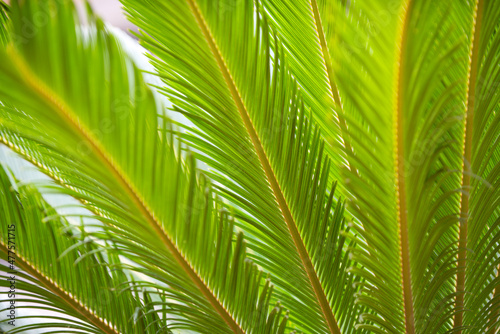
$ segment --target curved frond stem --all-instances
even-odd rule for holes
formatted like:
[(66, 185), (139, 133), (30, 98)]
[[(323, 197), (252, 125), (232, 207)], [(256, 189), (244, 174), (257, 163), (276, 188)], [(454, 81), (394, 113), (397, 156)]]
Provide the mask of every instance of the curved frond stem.
[(273, 192), (304, 267), (319, 303), (325, 319), (331, 333), (336, 334), (341, 334), (340, 330), (332, 310), (311, 259), (309, 255), (287, 202), (279, 184), (275, 173), (272, 168), (270, 162), (239, 92), (219, 49), (199, 8), (195, 0), (186, 0), (215, 58), (220, 69), (249, 135), (263, 169)]
[(403, 3), (402, 10), (402, 25), (396, 51), (398, 58), (395, 71), (396, 83), (395, 92), (394, 135), (395, 151), (394, 149), (395, 165), (396, 195), (397, 207), (397, 215), (399, 238), (401, 273), (402, 284), (406, 334), (415, 334), (414, 314), (410, 262), (410, 257), (406, 195), (404, 144), (404, 139), (403, 135), (404, 127), (404, 103), (402, 93), (404, 86), (403, 77), (402, 79), (405, 62), (405, 51), (409, 26), (409, 12), (411, 11), (412, 1), (408, 0)]
[[(321, 48), (326, 73), (328, 78), (329, 88), (333, 100), (339, 110), (336, 112), (341, 130), (341, 136), (347, 136), (348, 134), (346, 121), (344, 115), (344, 111), (338, 88), (334, 80), (334, 72), (329, 51), (326, 42), (325, 35), (322, 24), (317, 2), (316, 0), (310, 0), (310, 5), (314, 20), (316, 30)], [(347, 152), (353, 154), (353, 150), (349, 140), (345, 140), (342, 138), (343, 143)], [(352, 167), (350, 162), (348, 162), (349, 168), (353, 173), (357, 174), (357, 171)]]
[(91, 149), (101, 161), (104, 167), (107, 168), (135, 205), (144, 218), (158, 235), (163, 243), (184, 271), (226, 323), (234, 332), (239, 334), (244, 332), (239, 325), (201, 278), (168, 235), (153, 213), (148, 207), (124, 173), (112, 160), (106, 150), (84, 125), (79, 122), (73, 115), (76, 115), (67, 104), (56, 96), (50, 89), (43, 84), (16, 53), (13, 47), (9, 46), (7, 52), (11, 53), (15, 65), (29, 86), (38, 94), (58, 111), (69, 127), (75, 129), (77, 133), (83, 140), (89, 144)]
[[(55, 282), (51, 278), (47, 277), (28, 261), (18, 253), (16, 253), (16, 265), (26, 273), (38, 280), (44, 287), (65, 301), (65, 303), (75, 310), (104, 333), (109, 334), (119, 334), (112, 324), (107, 323), (106, 321), (98, 316), (91, 310), (76, 299), (69, 293), (63, 289)], [(10, 252), (7, 246), (0, 240), (0, 252), (7, 254)]]
[(479, 62), (479, 49), (478, 45), (479, 41), (481, 21), (483, 13), (484, 1), (477, 0), (475, 4), (472, 29), (472, 34), (469, 55), (469, 62), (467, 78), (466, 99), (466, 114), (464, 127), (463, 150), (462, 176), (460, 202), (460, 209), (459, 248), (457, 265), (458, 269), (456, 283), (456, 299), (455, 304), (457, 312), (454, 319), (454, 327), (458, 334), (462, 333), (461, 329), (463, 322), (464, 296), (466, 267), (468, 228), (469, 201), (471, 170), (470, 170), (472, 154), (473, 122), (476, 84)]

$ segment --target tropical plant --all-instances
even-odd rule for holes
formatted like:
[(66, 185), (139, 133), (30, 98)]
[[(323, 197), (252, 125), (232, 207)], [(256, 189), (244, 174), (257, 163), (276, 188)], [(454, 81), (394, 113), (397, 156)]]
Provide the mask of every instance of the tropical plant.
[[(29, 325), (11, 327), (6, 316), (1, 327), (9, 333), (23, 333), (30, 329), (44, 329), (51, 333), (419, 333), (498, 333), (500, 326), (500, 106), (500, 1), (362, 0), (121, 0), (131, 22), (140, 27), (139, 38), (164, 85), (147, 86), (141, 71), (101, 20), (88, 7), (84, 28), (70, 0), (19, 0), (0, 7), (0, 141), (52, 179), (30, 185), (19, 181), (6, 167), (0, 170), (0, 251), (3, 255), (3, 312), (10, 312), (11, 271), (16, 272), (18, 318), (27, 317)], [(49, 192), (76, 198), (80, 211), (69, 214), (50, 206), (43, 197)], [(153, 91), (164, 94), (173, 105), (167, 113)], [(37, 315), (22, 313), (23, 307), (37, 309)], [(170, 119), (172, 113), (181, 114), (182, 121)]]

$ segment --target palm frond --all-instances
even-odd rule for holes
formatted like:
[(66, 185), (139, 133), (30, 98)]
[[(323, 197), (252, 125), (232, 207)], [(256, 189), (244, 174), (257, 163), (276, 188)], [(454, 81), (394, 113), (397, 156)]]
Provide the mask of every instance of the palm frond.
[[(121, 292), (129, 280), (125, 273), (117, 270), (109, 271), (109, 268), (120, 262), (116, 256), (107, 252), (105, 248), (88, 239), (83, 239), (77, 228), (58, 216), (55, 210), (46, 203), (38, 191), (31, 187), (23, 186), (16, 191), (4, 169), (0, 169), (2, 222), (1, 230), (0, 251), (9, 262), (2, 263), (2, 284), (6, 289), (2, 298), (15, 308), (16, 317), (8, 333), (21, 333), (28, 329), (31, 325), (19, 325), (20, 319), (27, 319), (29, 315), (23, 316), (22, 310), (30, 307), (53, 312), (43, 315), (33, 316), (46, 320), (45, 326), (76, 333), (157, 333), (161, 328), (161, 323), (150, 322), (151, 316), (146, 314), (141, 321), (135, 322), (130, 316), (138, 311), (145, 311), (141, 301), (129, 290)], [(8, 296), (12, 284), (14, 296)], [(13, 299), (15, 303), (10, 304)]]
[[(299, 1), (287, 2), (268, 0), (264, 0), (263, 5), (268, 16), (270, 23), (277, 31), (289, 57), (290, 70), (303, 90), (304, 101), (311, 107), (314, 118), (321, 130), (323, 138), (327, 144), (326, 149), (332, 161), (331, 176), (334, 180), (341, 180), (340, 170), (342, 166), (351, 164), (343, 151), (352, 152), (349, 141), (343, 139), (348, 133), (345, 114), (344, 103), (340, 95), (335, 70), (340, 65), (334, 55), (341, 49), (341, 44), (336, 38), (337, 30), (346, 24), (346, 14), (349, 10), (344, 1)], [(343, 182), (339, 185), (341, 193), (347, 193), (348, 191)]]
[(340, 231), (344, 229), (342, 201), (335, 198), (329, 182), (330, 159), (324, 153), (325, 145), (318, 128), (301, 98), (301, 91), (290, 74), (278, 39), (269, 28), (258, 2), (245, 1), (229, 9), (221, 7), (222, 3), (183, 0), (166, 3), (155, 1), (143, 4), (132, 1), (122, 1), (130, 12), (131, 20), (145, 32), (140, 36), (146, 47), (158, 57), (151, 60), (168, 87), (163, 90), (175, 105), (175, 109), (190, 119), (197, 127), (179, 136), (199, 153), (197, 157), (213, 168), (208, 174), (218, 183), (221, 195), (241, 209), (239, 226), (247, 233), (255, 260), (275, 277), (277, 295), (291, 311), (291, 320), (303, 331), (318, 333), (327, 331), (334, 333), (353, 331), (358, 311), (354, 304), (354, 294), (357, 290), (353, 278), (346, 270), (352, 263), (345, 252), (346, 242)]
[[(64, 192), (80, 200), (105, 223), (107, 232), (100, 237), (111, 236), (122, 252), (141, 260), (141, 268), (163, 283), (155, 287), (163, 290), (174, 303), (169, 303), (169, 313), (176, 315), (173, 327), (182, 327), (201, 332), (218, 333), (250, 331), (254, 333), (282, 333), (287, 323), (280, 306), (270, 308), (271, 289), (255, 266), (246, 260), (245, 246), (241, 235), (236, 236), (230, 218), (220, 210), (207, 182), (198, 179), (193, 166), (183, 164), (174, 149), (172, 140), (167, 134), (168, 124), (157, 117), (157, 108), (151, 92), (143, 82), (141, 74), (123, 53), (114, 39), (102, 28), (102, 22), (92, 17), (90, 33), (86, 34), (80, 29), (71, 1), (42, 1), (29, 5), (16, 2), (12, 4), (13, 33), (23, 34), (22, 22), (33, 19), (37, 13), (54, 11), (54, 19), (23, 44), (10, 44), (3, 53), (0, 77), (6, 88), (0, 90), (1, 101), (17, 106), (13, 109), (6, 104), (2, 107), (2, 141), (36, 163), (47, 174), (64, 186)], [(233, 291), (246, 291), (250, 295), (238, 295)]]
[[(457, 249), (452, 246), (457, 237), (453, 228), (458, 220), (448, 213), (457, 206), (457, 159), (448, 157), (458, 145), (453, 143), (459, 132), (458, 90), (460, 86), (451, 77), (450, 72), (459, 75), (466, 72), (455, 61), (462, 54), (459, 34), (454, 32), (446, 16), (451, 11), (447, 6), (431, 7), (429, 2), (402, 1), (389, 9), (385, 2), (362, 2), (350, 4), (338, 26), (332, 23), (330, 29), (335, 36), (336, 44), (351, 52), (334, 52), (342, 66), (336, 69), (336, 77), (346, 117), (348, 133), (343, 139), (351, 142), (352, 152), (345, 150), (351, 168), (344, 168), (352, 198), (348, 208), (357, 219), (354, 225), (364, 240), (354, 252), (355, 258), (364, 268), (355, 272), (366, 279), (359, 302), (370, 310), (358, 326), (374, 332), (387, 333), (440, 332), (451, 325), (452, 311), (449, 307), (453, 292), (454, 258)], [(377, 13), (386, 13), (383, 30)], [(354, 22), (363, 28), (354, 28), (350, 22)]]
[(498, 287), (500, 283), (499, 272), (499, 259), (500, 191), (499, 183), (500, 159), (499, 143), (500, 139), (499, 117), (498, 113), (500, 102), (496, 87), (499, 79), (499, 51), (500, 39), (498, 18), (500, 14), (500, 5), (493, 1), (474, 1), (472, 32), (466, 99), (467, 106), (463, 142), (463, 171), (460, 216), (461, 220), (460, 237), (459, 273), (457, 279), (457, 314), (454, 325), (458, 333), (473, 333), (477, 332), (494, 333), (498, 331), (499, 325), (500, 296)]
[[(0, 9), (0, 141), (51, 177), (54, 183), (39, 183), (37, 190), (72, 196), (91, 213), (80, 215), (81, 227), (68, 224), (71, 215), (59, 216), (31, 186), (12, 191), (6, 172), (0, 171), (3, 193), (0, 204), (10, 220), (30, 229), (20, 237), (22, 301), (35, 300), (35, 307), (56, 312), (45, 316), (53, 332), (63, 332), (60, 313), (66, 313), (72, 332), (103, 332), (296, 333), (390, 333), (397, 334), (498, 333), (500, 326), (500, 97), (500, 3), (495, 0), (452, 1), (410, 0), (293, 0), (122, 0), (130, 19), (141, 31), (137, 34), (164, 84), (155, 88), (167, 96), (182, 120), (171, 121), (146, 85), (139, 70), (89, 8), (89, 28), (82, 28), (70, 0), (17, 1)], [(7, 226), (1, 226), (0, 251), (8, 253)], [(98, 284), (81, 284), (85, 269)], [(112, 296), (108, 310), (98, 298)], [(37, 328), (33, 323), (13, 332)]]

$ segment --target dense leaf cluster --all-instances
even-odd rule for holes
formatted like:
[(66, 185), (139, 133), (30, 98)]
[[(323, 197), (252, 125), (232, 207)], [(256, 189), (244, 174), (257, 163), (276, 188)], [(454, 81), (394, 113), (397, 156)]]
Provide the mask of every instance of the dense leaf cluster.
[[(131, 22), (140, 28), (138, 36), (164, 85), (148, 87), (140, 70), (90, 7), (78, 15), (71, 0), (18, 1), (0, 5), (0, 142), (48, 175), (53, 182), (33, 185), (20, 184), (5, 167), (0, 170), (0, 254), (9, 255), (8, 225), (16, 225), (20, 300), (29, 302), (26, 307), (45, 311), (27, 325), (5, 328), (10, 334), (45, 328), (54, 333), (346, 333), (497, 333), (500, 327), (500, 104), (500, 2), (493, 0), (456, 1), (386, 0), (121, 0)], [(65, 214), (51, 207), (41, 195), (48, 192), (74, 197), (87, 214)], [(172, 121), (153, 94), (154, 89), (165, 95), (185, 122)], [(7, 274), (2, 274), (2, 287), (7, 288)]]

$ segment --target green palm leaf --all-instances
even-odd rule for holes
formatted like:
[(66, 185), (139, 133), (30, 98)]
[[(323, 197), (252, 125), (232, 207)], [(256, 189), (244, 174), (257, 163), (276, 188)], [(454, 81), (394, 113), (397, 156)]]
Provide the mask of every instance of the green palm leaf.
[[(264, 0), (263, 4), (269, 16), (271, 24), (279, 33), (289, 56), (288, 60), (293, 74), (303, 89), (304, 99), (311, 108), (315, 120), (321, 128), (330, 156), (334, 162), (331, 171), (333, 179), (340, 179), (340, 168), (345, 164), (350, 164), (343, 151), (352, 152), (352, 148), (349, 141), (344, 138), (348, 134), (344, 104), (340, 95), (335, 70), (339, 65), (335, 53), (347, 51), (342, 49), (345, 45), (339, 42), (337, 35), (339, 30), (347, 25), (345, 13), (350, 11), (345, 1), (291, 1), (287, 2), (268, 0)], [(348, 191), (342, 182), (341, 186), (344, 191)]]
[[(161, 323), (153, 323), (151, 315), (145, 314), (141, 321), (135, 322), (131, 317), (137, 310), (145, 310), (139, 299), (129, 290), (122, 291), (129, 280), (124, 272), (116, 270), (111, 271), (107, 269), (119, 263), (118, 258), (90, 240), (86, 240), (76, 235), (77, 229), (62, 218), (46, 203), (38, 192), (32, 188), (23, 187), (15, 191), (5, 171), (0, 169), (2, 219), (0, 246), (0, 251), (9, 262), (2, 265), (2, 285), (8, 292), (12, 281), (6, 280), (14, 277), (15, 295), (8, 299), (7, 293), (3, 294), (6, 301), (14, 300), (17, 314), (14, 320), (15, 327), (8, 333), (22, 333), (34, 325), (19, 325), (20, 320), (30, 316), (22, 316), (22, 310), (29, 307), (56, 312), (56, 314), (43, 316), (47, 322), (43, 326), (62, 329), (67, 333), (117, 333), (121, 332), (134, 333), (157, 333), (161, 328)], [(24, 306), (19, 304), (25, 301), (32, 304)], [(88, 286), (87, 281), (94, 283)], [(107, 255), (105, 261), (103, 254)]]
[[(13, 32), (22, 36), (22, 22), (31, 20), (40, 13), (53, 11), (57, 18), (41, 28), (25, 43), (8, 46), (4, 53), (0, 76), (7, 88), (0, 91), (2, 100), (15, 105), (17, 109), (3, 106), (2, 141), (35, 163), (47, 174), (65, 187), (65, 192), (80, 200), (106, 224), (107, 233), (99, 236), (103, 239), (111, 237), (125, 254), (140, 261), (138, 270), (149, 274), (163, 284), (150, 284), (177, 302), (169, 303), (169, 312), (177, 316), (172, 328), (190, 328), (201, 332), (218, 333), (251, 331), (255, 333), (282, 332), (286, 324), (281, 307), (269, 308), (271, 289), (255, 266), (245, 260), (245, 246), (241, 235), (235, 237), (232, 223), (211, 193), (209, 184), (197, 179), (194, 167), (183, 165), (172, 147), (172, 140), (166, 135), (167, 123), (160, 123), (151, 91), (143, 84), (141, 75), (132, 63), (125, 57), (114, 39), (105, 32), (100, 21), (94, 23), (95, 32), (86, 37), (77, 25), (71, 2), (44, 1), (29, 5), (13, 4), (12, 17)], [(247, 291), (247, 295), (234, 294), (235, 291)], [(82, 73), (86, 73), (86, 80), (81, 81)], [(162, 125), (162, 133), (155, 130)]]
[(500, 138), (499, 118), (498, 113), (499, 99), (495, 84), (499, 78), (498, 62), (500, 41), (498, 16), (500, 15), (500, 5), (493, 1), (475, 1), (473, 5), (473, 20), (471, 24), (470, 52), (466, 93), (466, 116), (463, 139), (463, 157), (464, 155), (460, 215), (461, 220), (460, 231), (459, 273), (457, 279), (457, 298), (456, 302), (457, 312), (454, 325), (458, 332), (472, 333), (476, 332), (493, 333), (497, 332), (499, 327), (499, 266), (499, 242), (498, 238), (500, 217), (500, 189), (499, 184), (500, 154), (498, 142)]
[[(301, 98), (301, 92), (290, 75), (277, 37), (273, 36), (258, 6), (249, 1), (242, 2), (232, 10), (223, 10), (207, 2), (181, 0), (167, 3), (154, 2), (150, 4), (124, 1), (134, 22), (146, 32), (141, 35), (145, 45), (161, 59), (152, 59), (168, 88), (164, 90), (179, 111), (197, 125), (199, 130), (188, 129), (188, 133), (179, 135), (200, 153), (197, 157), (214, 169), (209, 175), (220, 184), (220, 194), (242, 209), (239, 226), (252, 238), (251, 247), (257, 254), (254, 258), (263, 268), (272, 272), (278, 287), (277, 296), (290, 308), (293, 321), (303, 330), (318, 333), (327, 332), (338, 333), (341, 326), (347, 332), (353, 331), (358, 311), (354, 305), (354, 279), (345, 269), (352, 264), (345, 253), (345, 238), (339, 234), (343, 228), (343, 203), (334, 199), (334, 189), (330, 189), (329, 178), (330, 160), (324, 153), (325, 145)], [(291, 298), (290, 293), (301, 298)]]
[[(332, 92), (338, 88), (342, 104), (337, 103), (337, 111), (345, 114), (347, 126), (344, 149), (349, 163), (345, 175), (353, 200), (349, 208), (358, 221), (355, 225), (366, 241), (355, 252), (355, 258), (366, 268), (357, 274), (366, 278), (365, 291), (359, 301), (374, 312), (363, 316), (364, 324), (359, 326), (376, 332), (438, 332), (451, 325), (452, 311), (449, 307), (453, 292), (453, 258), (456, 251), (453, 245), (457, 237), (451, 227), (458, 221), (449, 214), (456, 211), (458, 179), (452, 171), (459, 168), (455, 153), (459, 145), (451, 143), (460, 137), (456, 107), (459, 103), (457, 79), (462, 81), (466, 71), (454, 63), (463, 50), (459, 46), (460, 36), (452, 28), (444, 15), (445, 11), (459, 21), (460, 5), (435, 9), (426, 1), (403, 1), (389, 6), (384, 2), (361, 2), (346, 4), (335, 1), (286, 4), (266, 0), (266, 6), (275, 25), (282, 33), (286, 42), (292, 45), (304, 31), (309, 42), (296, 48), (288, 47), (294, 65), (291, 69), (310, 94), (319, 94), (321, 85), (329, 84)], [(322, 56), (328, 81), (317, 75), (309, 68), (322, 68), (305, 55), (308, 44)], [(318, 118), (327, 119), (321, 113), (327, 108), (318, 110)], [(437, 23), (441, 30), (429, 35)], [(294, 26), (302, 29), (287, 29)]]
[[(26, 300), (39, 296), (37, 307), (69, 314), (72, 331), (243, 333), (497, 333), (500, 327), (500, 130), (498, 82), (500, 78), (500, 5), (499, 1), (361, 0), (169, 0), (122, 0), (131, 21), (140, 28), (138, 36), (164, 84), (155, 88), (168, 97), (175, 111), (184, 117), (173, 123), (143, 81), (142, 74), (91, 12), (89, 29), (81, 28), (69, 0), (21, 1), (0, 8), (0, 46), (0, 111), (0, 141), (51, 177), (57, 186), (40, 183), (38, 189), (72, 196), (91, 212), (78, 230), (51, 209), (31, 187), (9, 192), (1, 207), (19, 223), (34, 227), (23, 238)], [(109, 289), (116, 312), (102, 307), (98, 300), (98, 284), (75, 285), (89, 266), (93, 278)], [(57, 254), (71, 272), (67, 275), (50, 266)], [(22, 329), (52, 328), (61, 317), (48, 315), (49, 325), (29, 325)], [(56, 241), (43, 253), (40, 238), (48, 234)], [(5, 190), (10, 186), (5, 173), (0, 175)], [(79, 233), (58, 234), (58, 228)], [(29, 264), (39, 264), (41, 276)], [(76, 299), (89, 308), (79, 308)]]
[[(452, 303), (454, 292), (454, 262), (457, 237), (452, 227), (457, 223), (456, 217), (458, 178), (454, 170), (459, 170), (457, 155), (460, 145), (460, 129), (457, 125), (461, 115), (459, 88), (466, 73), (465, 68), (456, 60), (465, 55), (462, 34), (454, 29), (452, 22), (459, 22), (461, 5), (436, 7), (425, 1), (409, 1), (402, 4), (394, 22), (400, 43), (393, 54), (395, 69), (386, 69), (394, 81), (383, 82), (381, 78), (373, 75), (366, 77), (373, 86), (366, 85), (362, 90), (374, 98), (382, 86), (394, 97), (394, 104), (371, 110), (360, 104), (349, 117), (348, 124), (353, 130), (351, 134), (355, 155), (349, 159), (362, 176), (349, 187), (354, 192), (356, 215), (363, 225), (362, 232), (366, 240), (365, 251), (361, 252), (359, 261), (370, 271), (364, 274), (370, 284), (363, 302), (380, 314), (377, 318), (370, 318), (378, 328), (373, 327), (369, 322), (364, 326), (374, 331), (417, 333), (443, 332), (451, 328), (453, 313)], [(374, 61), (385, 58), (380, 47), (391, 50), (390, 46), (372, 44), (368, 41), (374, 57), (366, 57), (338, 74), (347, 98), (362, 102), (366, 98), (346, 85), (356, 66), (361, 66), (368, 73), (380, 72), (377, 66), (385, 63)], [(393, 202), (375, 204), (379, 198), (368, 198), (366, 194), (373, 194), (381, 190), (386, 194), (379, 199), (386, 201), (393, 198)], [(367, 154), (382, 153), (385, 149), (388, 154), (382, 158), (366, 159)], [(390, 267), (400, 269), (382, 273), (379, 269), (396, 260)], [(379, 114), (384, 110), (388, 111), (379, 121), (365, 116)], [(378, 12), (361, 6), (359, 12), (370, 14)], [(427, 32), (438, 24), (441, 29), (430, 36)], [(363, 116), (357, 120), (350, 117), (361, 111)], [(399, 293), (401, 304), (394, 303)], [(357, 176), (347, 170), (350, 179)], [(358, 8), (354, 6), (350, 9), (356, 12)], [(379, 229), (385, 225), (387, 230)]]

